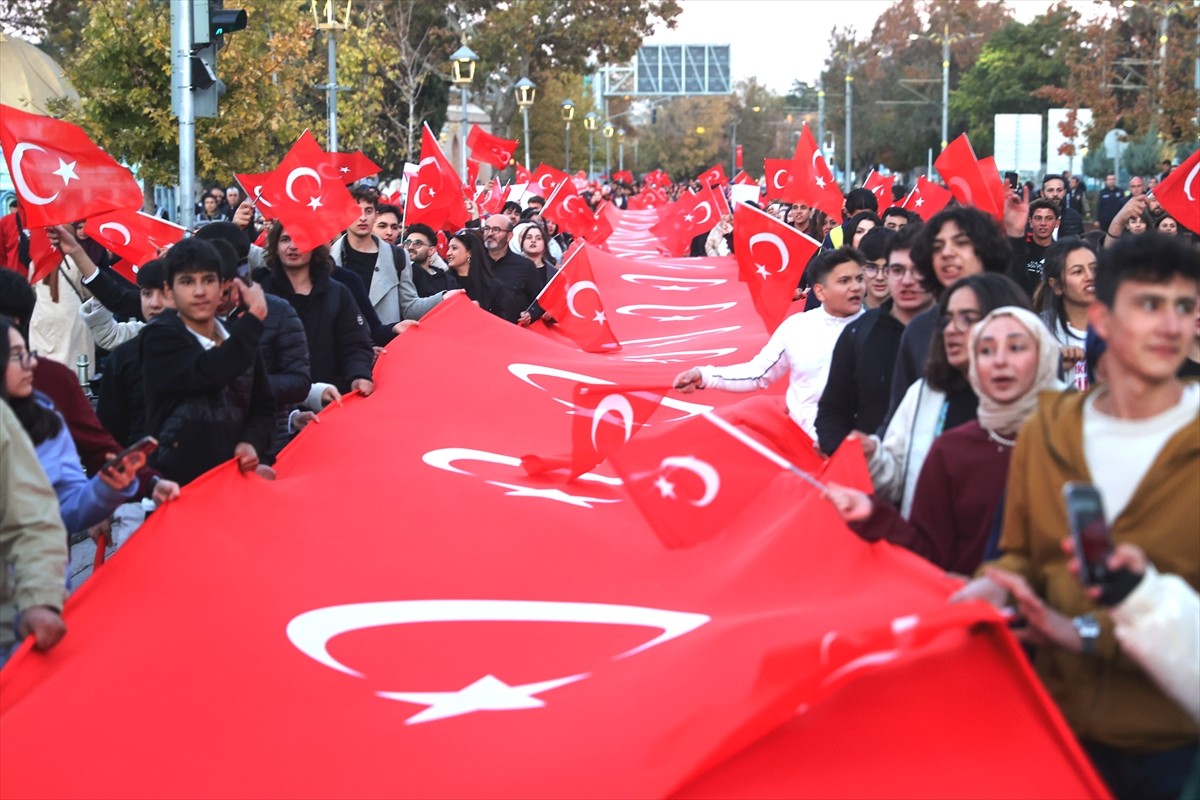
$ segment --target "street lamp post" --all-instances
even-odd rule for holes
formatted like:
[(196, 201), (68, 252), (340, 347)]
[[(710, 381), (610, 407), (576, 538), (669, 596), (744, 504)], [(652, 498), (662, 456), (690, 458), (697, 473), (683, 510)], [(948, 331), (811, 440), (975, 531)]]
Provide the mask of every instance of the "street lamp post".
[(465, 182), (467, 174), (467, 165), (466, 144), (468, 117), (468, 87), (472, 81), (476, 65), (479, 57), (465, 43), (451, 55), (452, 82), (460, 88), (462, 119), (460, 133), (460, 160), (462, 175)]
[(523, 118), (524, 137), (523, 142), (524, 146), (525, 168), (528, 173), (530, 169), (530, 154), (529, 149), (530, 143), (529, 110), (535, 100), (536, 86), (529, 78), (523, 77), (514, 84), (514, 89), (518, 106), (522, 112)]
[(622, 128), (617, 130), (618, 150), (618, 157), (619, 171), (624, 171), (624, 164), (623, 160), (624, 156), (624, 146), (626, 131)]
[(568, 98), (562, 102), (561, 109), (561, 115), (565, 125), (565, 171), (570, 174), (570, 132), (571, 124), (575, 111), (575, 107), (573, 101)]
[(611, 122), (606, 122), (602, 129), (602, 133), (606, 141), (606, 159), (605, 163), (606, 169), (606, 176), (611, 181), (611, 156), (612, 154), (611, 141), (615, 133), (615, 128)]
[(853, 77), (851, 73), (851, 64), (848, 59), (846, 66), (845, 85), (846, 116), (845, 123), (845, 192), (850, 193), (852, 186), (851, 170), (852, 166), (852, 97)]
[(919, 34), (909, 34), (909, 41), (915, 41), (922, 38), (927, 38), (942, 45), (942, 88), (941, 147), (943, 151), (948, 146), (948, 113), (951, 45), (955, 42), (980, 36), (974, 33), (962, 34), (958, 33), (950, 34), (948, 23), (945, 23), (942, 34), (934, 33), (923, 36)]
[(598, 124), (598, 115), (594, 112), (589, 112), (584, 118), (584, 126), (588, 133), (589, 157), (588, 177), (589, 181), (593, 178), (594, 172), (594, 134)]

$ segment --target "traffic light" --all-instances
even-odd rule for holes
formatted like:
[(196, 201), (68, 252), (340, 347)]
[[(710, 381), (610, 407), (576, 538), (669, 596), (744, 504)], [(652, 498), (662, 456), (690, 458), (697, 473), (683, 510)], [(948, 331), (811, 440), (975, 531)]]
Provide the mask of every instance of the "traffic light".
[(218, 64), (217, 53), (224, 45), (224, 35), (245, 29), (247, 25), (247, 13), (243, 9), (224, 9), (223, 0), (190, 0), (189, 4), (192, 16), (191, 81), (194, 117), (216, 118), (218, 100), (225, 92), (225, 86), (218, 76)]

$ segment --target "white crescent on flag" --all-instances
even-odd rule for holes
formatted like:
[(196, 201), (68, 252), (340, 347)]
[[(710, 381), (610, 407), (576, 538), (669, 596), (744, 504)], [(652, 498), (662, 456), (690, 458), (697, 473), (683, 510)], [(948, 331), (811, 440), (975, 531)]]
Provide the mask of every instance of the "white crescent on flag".
[(713, 212), (711, 204), (706, 200), (695, 206), (693, 211), (702, 207), (704, 208), (705, 212), (704, 218), (696, 221), (697, 225), (703, 224), (713, 217)]
[(301, 166), (293, 169), (289, 174), (286, 180), (285, 187), (285, 192), (289, 199), (295, 202), (299, 202), (293, 192), (293, 185), (296, 180), (301, 177), (307, 176), (312, 178), (316, 181), (318, 188), (322, 185), (321, 177), (315, 169)]
[(599, 448), (596, 439), (597, 429), (603, 417), (608, 413), (615, 413), (621, 418), (624, 429), (624, 441), (628, 442), (632, 435), (634, 420), (634, 413), (631, 403), (623, 394), (616, 393), (605, 396), (597, 405), (592, 419), (591, 434), (592, 447)]
[(570, 286), (567, 292), (566, 297), (567, 306), (570, 313), (574, 316), (581, 318), (587, 318), (575, 309), (574, 302), (576, 296), (581, 290), (590, 289), (596, 293), (599, 301), (599, 294), (597, 285), (591, 281), (578, 281)]
[(12, 167), (11, 173), (14, 185), (24, 200), (34, 205), (46, 205), (57, 199), (58, 191), (47, 197), (36, 194), (29, 186), (24, 175), (22, 160), (27, 151), (34, 150), (45, 153), (45, 149), (37, 145), (23, 142), (16, 145), (13, 151), (11, 163)]
[(951, 188), (962, 185), (960, 190), (965, 197), (960, 198), (965, 205), (973, 205), (973, 194), (970, 186), (964, 178), (956, 176), (949, 179), (948, 184)]
[(785, 271), (789, 264), (789, 252), (784, 242), (777, 234), (768, 232), (763, 232), (752, 235), (748, 241), (751, 254), (753, 254), (755, 246), (764, 243), (770, 244), (776, 248), (779, 254), (780, 266), (773, 272), (780, 273)]
[(704, 485), (704, 491), (698, 500), (688, 500), (694, 507), (704, 507), (710, 504), (718, 494), (720, 486), (720, 476), (716, 469), (707, 462), (692, 456), (672, 456), (661, 459), (660, 471), (671, 469), (680, 469), (692, 472), (700, 478)]
[(1196, 162), (1198, 163), (1191, 169), (1184, 182), (1183, 191), (1189, 201), (1195, 202), (1196, 198), (1192, 194), (1191, 187), (1200, 169), (1200, 162)]
[(123, 244), (128, 246), (131, 242), (131, 234), (128, 228), (123, 224), (115, 222), (106, 222), (99, 225), (98, 229), (102, 234), (107, 233), (108, 229), (112, 229), (119, 233), (123, 236), (124, 240)]

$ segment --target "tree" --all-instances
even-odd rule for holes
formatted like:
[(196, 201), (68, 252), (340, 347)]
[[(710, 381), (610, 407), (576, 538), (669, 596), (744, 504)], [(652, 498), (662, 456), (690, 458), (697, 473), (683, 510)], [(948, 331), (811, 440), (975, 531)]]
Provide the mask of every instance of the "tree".
[[(735, 106), (728, 97), (712, 96), (675, 97), (658, 109), (657, 124), (642, 126), (639, 136), (639, 164), (657, 164), (676, 181), (691, 179), (716, 163), (728, 163), (731, 125)], [(627, 147), (626, 168), (630, 166)]]
[[(147, 0), (94, 0), (86, 5), (90, 15), (79, 46), (62, 65), (83, 101), (71, 119), (117, 159), (134, 166), (141, 178), (160, 184), (176, 184), (178, 164), (178, 127), (171, 108), (170, 10), (168, 4)], [(218, 118), (196, 120), (196, 165), (198, 177), (229, 182), (234, 171), (255, 172), (274, 167), (287, 148), (307, 126), (317, 130), (318, 109), (312, 89), (321, 67), (311, 56), (314, 24), (292, 4), (281, 5), (271, 0), (239, 0), (252, 21), (246, 30), (227, 36), (227, 46), (221, 51), (219, 72), (228, 89), (220, 101)]]
[[(681, 8), (676, 0), (513, 0), (499, 5), (490, 0), (454, 0), (447, 4), (447, 16), (459, 22), (470, 45), (481, 57), (476, 79), (484, 75), (483, 86), (472, 89), (486, 96), (485, 106), (491, 113), (493, 132), (506, 137), (517, 108), (511, 85), (526, 75), (542, 86), (551, 75), (587, 75), (590, 64), (616, 64), (632, 59), (644, 38), (661, 22), (672, 28)], [(562, 99), (539, 91), (539, 102), (558, 106)]]
[(40, 48), (61, 64), (65, 54), (72, 52), (79, 44), (88, 16), (88, 4), (82, 0), (6, 0), (0, 7), (0, 28), (24, 39), (38, 43)]
[(1000, 113), (1030, 113), (1045, 114), (1047, 110), (1063, 103), (1063, 99), (1055, 89), (1066, 84), (1068, 77), (1067, 55), (1079, 46), (1078, 15), (1061, 4), (1029, 23), (1010, 22), (984, 44), (977, 60), (950, 96), (951, 111), (955, 116), (966, 120), (971, 141), (980, 156), (994, 151), (994, 115)]

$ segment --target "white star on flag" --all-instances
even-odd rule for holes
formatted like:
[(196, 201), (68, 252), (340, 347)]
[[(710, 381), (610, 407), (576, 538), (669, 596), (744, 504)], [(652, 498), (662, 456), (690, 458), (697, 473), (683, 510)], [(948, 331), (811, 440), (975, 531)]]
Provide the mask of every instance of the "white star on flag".
[(342, 166), (338, 168), (341, 173), (347, 173), (351, 170), (346, 166)]
[(595, 312), (594, 319), (593, 321), (597, 322), (599, 324), (603, 324), (607, 321), (604, 313), (601, 309), (600, 311)]
[(323, 205), (319, 196), (312, 196), (310, 201), (307, 205), (311, 210), (315, 211)]
[(491, 675), (487, 675), (459, 691), (449, 692), (377, 692), (378, 696), (404, 702), (426, 705), (426, 709), (406, 719), (405, 724), (415, 724), (482, 711), (527, 709), (544, 707), (545, 703), (534, 695), (582, 680), (587, 674), (582, 674), (563, 678), (528, 684), (512, 686)]
[(689, 213), (684, 216), (685, 221), (688, 222), (693, 222), (694, 220), (694, 215), (690, 213)]
[(924, 204), (923, 203), (923, 198), (924, 197), (918, 196), (915, 202), (915, 207), (919, 207)]
[(826, 184), (822, 176), (816, 175), (815, 182), (818, 188), (824, 189)]
[(75, 172), (76, 160), (68, 163), (59, 157), (59, 168), (51, 173), (62, 178), (64, 186), (69, 185), (70, 180), (80, 180)]
[(660, 492), (661, 497), (675, 499), (675, 486), (664, 476), (660, 475), (654, 485)]
[(765, 280), (769, 277), (769, 272), (764, 265), (760, 264), (757, 269), (756, 273)]

